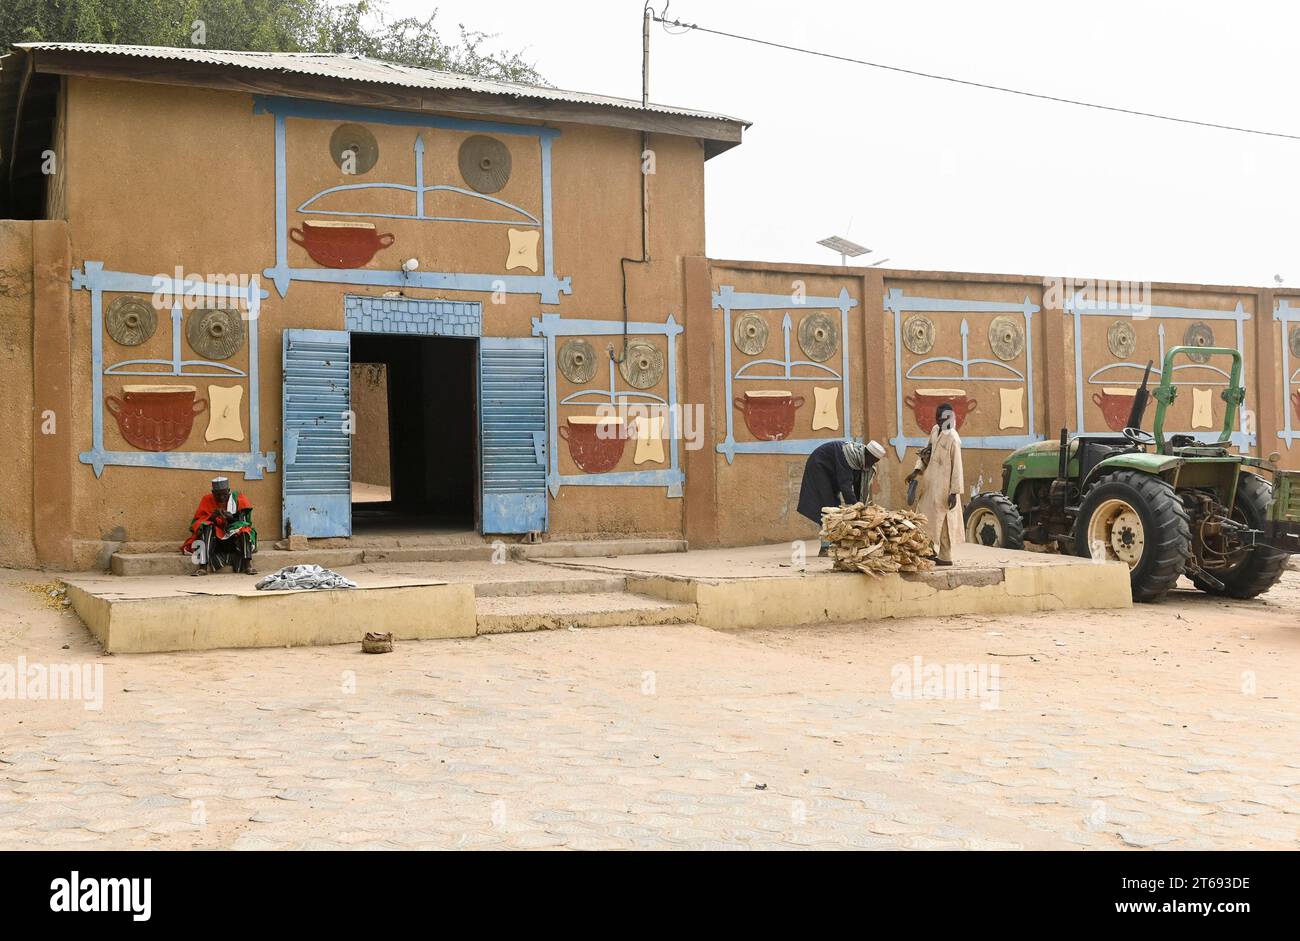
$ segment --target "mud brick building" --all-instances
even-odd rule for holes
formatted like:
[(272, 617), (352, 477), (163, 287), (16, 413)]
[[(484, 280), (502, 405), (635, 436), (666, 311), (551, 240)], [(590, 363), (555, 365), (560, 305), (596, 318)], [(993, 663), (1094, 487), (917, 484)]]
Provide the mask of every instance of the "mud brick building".
[[(1006, 452), (1060, 429), (1103, 431), (1139, 381), (1142, 366), (1179, 342), (1236, 346), (1244, 355), (1248, 407), (1233, 444), (1296, 467), (1292, 445), (1300, 429), (1300, 296), (1250, 287), (1156, 284), (1135, 298), (1032, 277), (718, 261), (705, 256), (704, 164), (740, 144), (747, 122), (724, 115), (401, 67), (359, 58), (37, 42), (16, 47), (0, 62), (0, 255), (0, 426), (8, 431), (10, 464), (0, 481), (0, 564), (95, 568), (114, 550), (175, 548), (210, 477), (224, 473), (253, 500), (264, 540), (292, 533), (337, 541), (387, 531), (513, 538), (673, 537), (703, 547), (811, 537), (815, 529), (794, 512), (804, 455), (828, 439), (875, 437), (887, 446), (882, 499), (897, 500), (938, 399), (958, 405), (971, 487), (995, 489)], [(1222, 368), (1190, 362), (1168, 431), (1214, 431), (1222, 417)]]

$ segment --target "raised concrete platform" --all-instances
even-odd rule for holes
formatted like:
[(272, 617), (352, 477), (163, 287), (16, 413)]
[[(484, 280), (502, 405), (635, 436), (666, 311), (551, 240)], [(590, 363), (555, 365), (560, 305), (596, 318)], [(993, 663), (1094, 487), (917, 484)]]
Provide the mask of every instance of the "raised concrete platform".
[(954, 565), (922, 573), (906, 573), (877, 577), (833, 570), (829, 559), (817, 558), (817, 542), (805, 542), (805, 560), (799, 563), (789, 544), (690, 552), (672, 557), (634, 556), (600, 560), (553, 560), (553, 565), (626, 576), (629, 591), (697, 606), (697, 624), (720, 629), (784, 626), (898, 617), (968, 614), (1019, 614), (1045, 610), (1131, 607), (1132, 602), (1128, 569), (1120, 563), (1098, 563), (1076, 557), (965, 545), (956, 547)]
[(254, 577), (220, 574), (199, 578), (188, 576), (121, 577), (102, 575), (63, 577), (73, 609), (108, 652), (115, 653), (213, 649), (218, 648), (317, 645), (358, 642), (366, 631), (391, 631), (399, 640), (473, 636), (477, 632), (473, 584), (403, 576), (348, 572), (359, 585), (355, 590), (257, 592)]
[(1078, 558), (968, 546), (958, 547), (956, 565), (923, 573), (879, 577), (832, 571), (829, 560), (816, 558), (817, 543), (807, 543), (805, 562), (796, 561), (789, 544), (731, 549), (608, 557), (590, 556), (534, 561), (369, 561), (337, 568), (360, 585), (357, 590), (257, 593), (254, 578), (223, 573), (202, 578), (178, 575), (124, 577), (105, 575), (70, 576), (64, 579), (74, 609), (110, 653), (237, 647), (356, 643), (367, 630), (393, 631), (399, 639), (468, 637), (480, 634), (625, 625), (696, 623), (719, 630), (971, 613), (1006, 614), (1073, 608), (1128, 607), (1131, 603), (1127, 568), (1118, 563), (1095, 563)]

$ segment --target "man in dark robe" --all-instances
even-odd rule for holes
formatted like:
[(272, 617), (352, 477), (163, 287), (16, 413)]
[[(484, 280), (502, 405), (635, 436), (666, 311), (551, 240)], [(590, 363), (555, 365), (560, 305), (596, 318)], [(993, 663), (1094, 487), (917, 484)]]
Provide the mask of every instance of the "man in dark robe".
[[(876, 462), (886, 453), (881, 445), (873, 440), (865, 445), (849, 441), (832, 441), (818, 446), (810, 455), (805, 467), (797, 512), (821, 526), (823, 507), (871, 502), (871, 485), (874, 478)], [(827, 544), (822, 542), (822, 555), (826, 552)]]
[(191, 524), (191, 535), (181, 547), (181, 551), (190, 554), (195, 566), (192, 575), (199, 576), (218, 571), (225, 566), (230, 565), (233, 572), (251, 575), (257, 574), (250, 559), (256, 550), (257, 533), (252, 523), (252, 504), (242, 492), (231, 492), (227, 477), (213, 478), (211, 492), (202, 498)]

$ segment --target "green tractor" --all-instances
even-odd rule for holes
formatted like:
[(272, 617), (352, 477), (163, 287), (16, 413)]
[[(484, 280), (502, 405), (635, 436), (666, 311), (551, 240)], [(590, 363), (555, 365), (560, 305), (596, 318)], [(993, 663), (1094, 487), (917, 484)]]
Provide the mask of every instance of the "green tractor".
[[(968, 541), (1021, 550), (1026, 542), (1099, 560), (1120, 560), (1129, 566), (1134, 601), (1158, 601), (1185, 575), (1203, 592), (1234, 598), (1252, 598), (1270, 589), (1279, 579), (1290, 553), (1300, 551), (1300, 473), (1277, 470), (1275, 453), (1266, 461), (1230, 453), (1232, 433), (1243, 397), (1240, 352), (1228, 348), (1175, 346), (1167, 351), (1163, 363), (1152, 432), (1141, 430), (1152, 363), (1148, 365), (1122, 435), (1070, 435), (1062, 428), (1060, 440), (1039, 442), (1014, 451), (1004, 462), (1002, 492), (983, 492), (970, 501), (965, 514)], [(1187, 434), (1164, 435), (1165, 416), (1178, 391), (1172, 381), (1174, 360), (1179, 356), (1231, 356), (1232, 366), (1228, 388), (1220, 394), (1227, 404), (1222, 431), (1216, 441), (1202, 442)], [(1272, 485), (1260, 474), (1273, 475)]]

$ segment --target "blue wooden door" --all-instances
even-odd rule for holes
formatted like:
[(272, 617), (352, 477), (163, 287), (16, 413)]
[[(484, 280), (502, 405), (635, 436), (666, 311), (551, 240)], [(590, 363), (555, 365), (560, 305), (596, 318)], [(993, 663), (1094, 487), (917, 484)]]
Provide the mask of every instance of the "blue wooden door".
[(349, 332), (286, 328), (283, 333), (283, 432), (284, 438), (283, 497), (284, 533), (313, 537), (351, 536), (351, 481), (350, 336)]
[(525, 533), (547, 529), (546, 454), (547, 387), (545, 338), (481, 338), (479, 371), (482, 532), (487, 533)]

